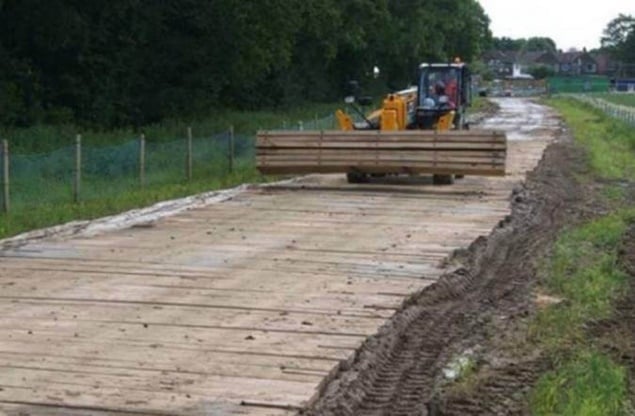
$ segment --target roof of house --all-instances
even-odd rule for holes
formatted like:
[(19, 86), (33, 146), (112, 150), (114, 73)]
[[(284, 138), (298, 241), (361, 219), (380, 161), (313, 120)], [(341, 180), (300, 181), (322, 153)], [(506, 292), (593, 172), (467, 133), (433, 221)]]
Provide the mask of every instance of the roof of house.
[(512, 51), (495, 50), (491, 50), (483, 53), (483, 60), (488, 61), (495, 60), (503, 62), (514, 63), (515, 59), (516, 52)]
[(559, 53), (558, 56), (559, 62), (562, 64), (570, 64), (574, 63), (579, 60), (583, 62), (590, 62), (597, 63), (592, 55), (585, 51), (577, 51), (573, 52), (567, 52)]
[(494, 60), (507, 63), (518, 63), (527, 65), (536, 64), (576, 64), (578, 60), (582, 63), (598, 63), (595, 57), (586, 51), (564, 52), (540, 51), (522, 52), (497, 50), (495, 49), (482, 54), (485, 61), (490, 61)]

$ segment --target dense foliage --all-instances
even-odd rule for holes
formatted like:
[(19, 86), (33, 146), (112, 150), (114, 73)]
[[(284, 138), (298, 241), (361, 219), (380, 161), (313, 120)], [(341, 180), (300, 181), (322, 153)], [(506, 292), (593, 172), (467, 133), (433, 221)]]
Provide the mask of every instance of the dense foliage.
[(610, 52), (618, 60), (631, 65), (635, 64), (635, 16), (620, 14), (609, 22), (603, 32), (603, 37), (601, 38), (602, 48)]
[(413, 76), (417, 63), (426, 60), (449, 60), (458, 54), (467, 61), (478, 55), (490, 39), (489, 20), (477, 0), (267, 0), (0, 0), (0, 107), (0, 124), (24, 126), (42, 122), (78, 122), (95, 126), (141, 125), (168, 117), (203, 114), (215, 106), (249, 109), (293, 104), (305, 100), (325, 100), (340, 97), (347, 81), (354, 78), (369, 83), (373, 65), (382, 69), (381, 86), (403, 87)]
[(535, 37), (514, 39), (507, 37), (495, 37), (492, 41), (492, 48), (497, 50), (518, 52), (522, 51), (529, 52), (537, 52), (548, 51), (555, 52), (557, 49), (555, 41), (548, 37)]

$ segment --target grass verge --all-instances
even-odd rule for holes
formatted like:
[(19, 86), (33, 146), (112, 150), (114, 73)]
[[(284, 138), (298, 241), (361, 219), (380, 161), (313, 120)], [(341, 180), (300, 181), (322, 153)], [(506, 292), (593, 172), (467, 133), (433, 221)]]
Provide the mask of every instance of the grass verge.
[(598, 95), (598, 97), (614, 103), (616, 104), (628, 106), (635, 107), (635, 94), (629, 93), (605, 93)]
[(605, 114), (599, 110), (572, 99), (553, 99), (546, 102), (563, 114), (577, 141), (587, 149), (590, 165), (596, 176), (605, 179), (622, 179), (635, 178), (635, 129), (628, 125)]
[(627, 415), (632, 408), (628, 391), (628, 370), (619, 358), (600, 348), (598, 340), (589, 334), (590, 325), (613, 316), (616, 302), (627, 294), (629, 277), (621, 268), (618, 259), (620, 245), (626, 232), (635, 222), (635, 209), (622, 192), (617, 191), (615, 183), (628, 183), (635, 175), (635, 133), (621, 122), (614, 120), (587, 106), (571, 100), (555, 99), (548, 102), (562, 113), (576, 140), (587, 149), (592, 179), (601, 179), (602, 187), (599, 193), (611, 209), (611, 213), (573, 229), (564, 231), (554, 244), (551, 256), (542, 267), (542, 291), (561, 301), (540, 311), (530, 326), (530, 338), (545, 349), (554, 369), (540, 378), (531, 395), (530, 406), (533, 415)]

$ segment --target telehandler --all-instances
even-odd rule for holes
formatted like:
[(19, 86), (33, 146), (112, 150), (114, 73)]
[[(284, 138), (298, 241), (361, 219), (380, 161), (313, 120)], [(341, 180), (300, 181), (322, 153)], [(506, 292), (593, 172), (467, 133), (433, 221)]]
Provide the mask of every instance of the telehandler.
[(381, 107), (366, 116), (354, 103), (368, 104), (369, 100), (350, 97), (346, 100), (364, 120), (356, 123), (350, 115), (339, 109), (335, 114), (341, 130), (301, 131), (259, 131), (257, 137), (257, 167), (260, 172), (268, 174), (345, 173), (350, 183), (366, 182), (370, 177), (400, 174), (418, 175), (425, 174), (432, 175), (434, 184), (452, 184), (454, 179), (467, 175), (505, 176), (506, 138), (504, 132), (493, 130), (469, 130), (465, 109), (471, 104), (471, 76), (466, 63), (449, 63), (421, 64), (418, 72), (417, 85), (409, 89), (389, 94), (385, 98)]

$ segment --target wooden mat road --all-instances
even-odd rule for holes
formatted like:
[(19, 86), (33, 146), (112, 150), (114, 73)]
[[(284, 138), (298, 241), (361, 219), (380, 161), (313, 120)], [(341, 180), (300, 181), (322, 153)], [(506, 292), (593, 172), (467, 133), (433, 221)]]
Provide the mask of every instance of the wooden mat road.
[(536, 164), (558, 127), (556, 118), (544, 108), (524, 100), (503, 99), (501, 115), (484, 127), (502, 126), (509, 131), (508, 176), (501, 178), (468, 177), (449, 187), (432, 186), (427, 178), (391, 179), (381, 183), (349, 185), (341, 175), (312, 175), (289, 185), (250, 189), (227, 201), (166, 218), (155, 223), (95, 236), (43, 240), (0, 252), (0, 414), (15, 415), (289, 415), (313, 399), (323, 378), (379, 328), (409, 294), (434, 282), (443, 271), (440, 263), (454, 249), (466, 246), (480, 235), (486, 235), (509, 211), (510, 192)]

